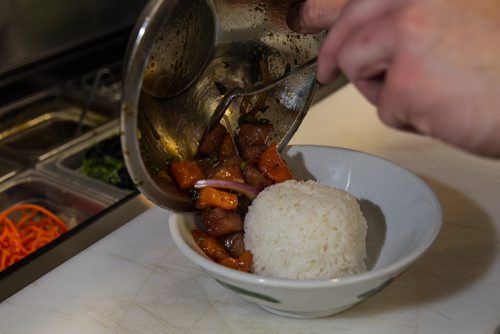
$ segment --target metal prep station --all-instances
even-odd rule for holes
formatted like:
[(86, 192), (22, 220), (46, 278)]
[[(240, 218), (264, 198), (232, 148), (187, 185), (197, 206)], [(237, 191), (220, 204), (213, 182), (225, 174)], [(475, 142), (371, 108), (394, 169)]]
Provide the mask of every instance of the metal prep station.
[(68, 1), (55, 0), (36, 3), (14, 0), (2, 1), (0, 12), (0, 37), (3, 41), (0, 56), (0, 211), (17, 204), (26, 203), (39, 204), (57, 215), (68, 225), (69, 231), (6, 269), (0, 272), (0, 302), (151, 206), (136, 190), (124, 189), (83, 174), (80, 169), (85, 153), (98, 143), (118, 135), (121, 95), (122, 63), (131, 29), (146, 1), (136, 0), (123, 2), (115, 0), (89, 1)]

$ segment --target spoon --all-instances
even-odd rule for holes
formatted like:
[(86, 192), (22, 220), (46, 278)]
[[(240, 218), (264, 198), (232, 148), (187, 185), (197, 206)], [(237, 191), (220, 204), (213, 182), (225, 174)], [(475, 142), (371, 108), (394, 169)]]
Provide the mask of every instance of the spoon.
[(245, 87), (236, 87), (229, 90), (224, 96), (218, 104), (210, 121), (209, 129), (218, 124), (235, 98), (239, 97), (259, 94), (265, 92), (274, 88), (278, 85), (290, 78), (296, 75), (315, 67), (317, 63), (317, 57), (312, 59), (279, 77), (266, 83)]

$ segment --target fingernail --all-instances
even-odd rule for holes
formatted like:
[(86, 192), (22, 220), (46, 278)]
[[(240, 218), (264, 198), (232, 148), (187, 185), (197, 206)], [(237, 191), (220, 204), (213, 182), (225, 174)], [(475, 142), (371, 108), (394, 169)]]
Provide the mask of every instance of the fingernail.
[(303, 2), (298, 4), (291, 7), (287, 15), (287, 23), (290, 29), (296, 32), (297, 32), (301, 33), (303, 29), (301, 25), (300, 18), (300, 12), (303, 5)]

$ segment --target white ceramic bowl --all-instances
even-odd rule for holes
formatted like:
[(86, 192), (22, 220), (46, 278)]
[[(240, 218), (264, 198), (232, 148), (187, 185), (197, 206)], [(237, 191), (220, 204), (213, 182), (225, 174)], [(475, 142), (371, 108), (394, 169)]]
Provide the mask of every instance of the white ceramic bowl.
[(323, 317), (337, 313), (354, 305), (382, 289), (423, 254), (431, 245), (438, 235), (442, 224), (442, 214), (440, 205), (433, 191), (416, 175), (390, 162), (368, 154), (344, 149), (318, 146), (291, 146), (283, 154), (297, 178), (313, 178), (320, 182), (346, 190), (358, 198), (368, 224), (367, 247), (367, 272), (353, 276), (335, 279), (309, 280), (293, 280), (264, 277), (253, 274), (240, 272), (222, 266), (208, 259), (197, 246), (192, 237), (190, 231), (195, 225), (194, 215), (187, 213), (171, 215), (169, 223), (172, 237), (179, 250), (189, 259), (197, 264), (222, 285), (267, 310), (280, 315), (304, 318)]

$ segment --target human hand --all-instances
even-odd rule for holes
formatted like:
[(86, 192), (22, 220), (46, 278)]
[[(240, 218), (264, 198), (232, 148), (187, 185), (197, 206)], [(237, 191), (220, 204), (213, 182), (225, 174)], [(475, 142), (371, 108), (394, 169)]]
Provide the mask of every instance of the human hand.
[(287, 17), (288, 24), (291, 29), (297, 32), (307, 34), (319, 33), (319, 32), (330, 29), (335, 22), (340, 12), (347, 2), (349, 0), (307, 0), (299, 3), (291, 9)]
[[(289, 20), (291, 27), (302, 32), (318, 28), (317, 22), (332, 23), (319, 55), (317, 74), (318, 81), (325, 83), (333, 81), (341, 70), (367, 99), (377, 106), (380, 118), (388, 125), (432, 136), (472, 152), (487, 156), (500, 157), (500, 2), (496, 0), (484, 0), (473, 3), (467, 0), (350, 0), (337, 18), (338, 2), (325, 0), (307, 0), (295, 13), (291, 12)], [(305, 11), (313, 3), (326, 6), (323, 10)], [(325, 15), (335, 16), (332, 21), (315, 19), (314, 15)]]

